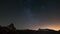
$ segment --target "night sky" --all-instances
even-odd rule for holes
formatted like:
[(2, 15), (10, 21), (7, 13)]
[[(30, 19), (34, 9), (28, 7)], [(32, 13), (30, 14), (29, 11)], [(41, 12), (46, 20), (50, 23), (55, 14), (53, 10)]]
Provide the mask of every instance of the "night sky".
[(35, 30), (40, 28), (45, 29), (46, 28), (50, 29), (59, 30), (60, 28), (60, 1), (56, 0), (0, 0), (0, 25), (5, 25), (3, 26), (10, 24), (12, 22), (13, 22), (16, 28), (19, 29), (31, 29)]

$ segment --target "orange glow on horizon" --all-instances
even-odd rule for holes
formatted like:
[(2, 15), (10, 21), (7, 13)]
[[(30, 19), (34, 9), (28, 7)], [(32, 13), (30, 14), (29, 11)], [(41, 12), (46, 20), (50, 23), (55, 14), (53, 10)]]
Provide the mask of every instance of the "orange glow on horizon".
[(55, 24), (56, 25), (52, 25), (42, 26), (40, 26), (32, 29), (34, 30), (38, 30), (39, 28), (42, 29), (51, 29), (56, 31), (60, 30), (60, 26), (59, 26)]

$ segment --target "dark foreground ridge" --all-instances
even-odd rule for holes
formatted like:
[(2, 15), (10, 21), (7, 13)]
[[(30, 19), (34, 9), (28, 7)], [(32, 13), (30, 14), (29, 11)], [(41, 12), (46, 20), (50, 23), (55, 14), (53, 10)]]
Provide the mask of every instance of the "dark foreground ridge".
[(25, 30), (18, 30), (15, 28), (13, 23), (9, 24), (11, 25), (5, 26), (0, 26), (0, 34), (60, 34), (60, 31), (56, 31), (49, 29), (44, 29), (32, 30), (27, 29)]

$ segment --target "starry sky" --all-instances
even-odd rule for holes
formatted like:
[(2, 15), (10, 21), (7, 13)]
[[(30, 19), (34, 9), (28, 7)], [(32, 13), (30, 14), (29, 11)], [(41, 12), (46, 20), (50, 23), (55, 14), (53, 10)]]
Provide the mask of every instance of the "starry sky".
[(0, 0), (0, 25), (7, 25), (11, 23), (12, 21), (17, 29), (31, 29), (35, 30), (39, 28), (43, 28), (42, 29), (46, 28), (58, 30), (60, 29), (60, 2), (57, 0)]

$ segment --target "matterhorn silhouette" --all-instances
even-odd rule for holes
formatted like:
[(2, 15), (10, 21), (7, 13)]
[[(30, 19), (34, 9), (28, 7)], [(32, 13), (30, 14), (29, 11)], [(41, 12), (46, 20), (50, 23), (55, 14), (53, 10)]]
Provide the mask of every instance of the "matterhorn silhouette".
[(11, 25), (5, 26), (1, 26), (0, 24), (0, 34), (14, 34), (16, 32), (16, 28), (15, 28), (13, 23), (9, 24)]

